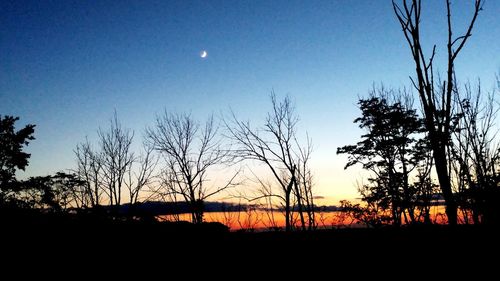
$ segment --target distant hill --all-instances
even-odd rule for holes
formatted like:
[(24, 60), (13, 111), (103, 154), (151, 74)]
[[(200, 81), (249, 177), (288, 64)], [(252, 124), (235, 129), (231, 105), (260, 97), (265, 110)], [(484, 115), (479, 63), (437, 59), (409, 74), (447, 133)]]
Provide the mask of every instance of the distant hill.
[[(164, 215), (177, 214), (190, 213), (189, 205), (185, 202), (167, 202), (152, 201), (148, 202), (137, 203), (136, 205), (125, 204), (120, 207), (120, 212), (127, 213), (133, 212), (142, 213), (146, 213), (150, 215)], [(204, 202), (204, 212), (220, 212), (224, 211), (229, 212), (245, 209), (247, 205), (240, 205), (232, 203), (220, 202)]]
[[(138, 203), (135, 205), (125, 204), (121, 206), (119, 212), (124, 213), (128, 213), (133, 212), (151, 215), (155, 216), (160, 215), (166, 215), (190, 213), (189, 205), (185, 202), (167, 202), (151, 201), (147, 202)], [(253, 207), (264, 211), (268, 209), (261, 206), (244, 204), (240, 204), (224, 202), (204, 202), (204, 212), (232, 212), (245, 211), (248, 207)], [(315, 211), (330, 212), (340, 211), (340, 207), (336, 206), (315, 206)], [(279, 208), (273, 210), (279, 212)]]

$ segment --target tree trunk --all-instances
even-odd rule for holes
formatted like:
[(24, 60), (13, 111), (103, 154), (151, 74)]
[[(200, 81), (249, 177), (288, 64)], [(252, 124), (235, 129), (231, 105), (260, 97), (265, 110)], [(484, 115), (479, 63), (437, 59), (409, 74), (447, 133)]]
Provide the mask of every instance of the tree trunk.
[(307, 210), (309, 224), (308, 227), (309, 230), (316, 228), (315, 214), (313, 196), (312, 194), (313, 193), (309, 194), (310, 190), (306, 189), (305, 192), (306, 196)]
[(200, 224), (203, 222), (203, 218), (204, 208), (203, 201), (198, 199), (198, 200), (191, 201), (191, 209), (192, 223), (196, 224)]
[(394, 169), (395, 165), (393, 161), (389, 160), (388, 165), (388, 189), (389, 195), (391, 199), (391, 204), (393, 225), (396, 226), (400, 226), (401, 222), (400, 211), (399, 209), (401, 204), (401, 201), (398, 194), (398, 185), (395, 181)]
[(290, 211), (290, 192), (287, 191), (285, 195), (285, 229), (287, 232), (291, 231), (290, 216), (291, 212)]
[(292, 178), (291, 182), (294, 185), (297, 198), (297, 205), (300, 218), (302, 227), (302, 230), (306, 230), (304, 214), (304, 212), (302, 204), (302, 195), (300, 190), (296, 179), (295, 176), (292, 176)]
[(414, 205), (411, 198), (408, 175), (409, 174), (406, 163), (405, 158), (406, 151), (404, 147), (403, 146), (402, 151), (401, 157), (403, 172), (403, 183), (404, 199), (403, 210), (402, 210), (405, 214), (405, 223), (408, 224), (408, 221), (406, 216), (405, 209), (408, 210), (408, 214), (410, 218), (410, 223), (414, 223), (415, 221), (414, 210)]
[(457, 206), (455, 200), (453, 196), (451, 185), (450, 178), (448, 174), (447, 162), (445, 148), (444, 146), (437, 146), (433, 145), (433, 153), (435, 162), (435, 166), (441, 190), (446, 203), (446, 214), (450, 225), (457, 225)]

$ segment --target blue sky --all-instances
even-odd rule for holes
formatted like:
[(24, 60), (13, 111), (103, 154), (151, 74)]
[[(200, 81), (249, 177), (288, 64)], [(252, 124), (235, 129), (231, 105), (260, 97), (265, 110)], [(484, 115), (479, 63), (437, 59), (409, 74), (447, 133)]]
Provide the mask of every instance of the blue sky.
[[(189, 112), (201, 119), (212, 113), (220, 113), (232, 108), (238, 115), (255, 123), (262, 122), (270, 106), (269, 95), (273, 88), (278, 96), (290, 95), (294, 99), (301, 118), (300, 127), (312, 137), (314, 145), (313, 163), (319, 194), (338, 198), (356, 196), (354, 184), (359, 177), (358, 170), (344, 171), (345, 157), (335, 155), (336, 147), (356, 142), (361, 133), (352, 121), (358, 114), (356, 103), (358, 96), (365, 95), (375, 82), (394, 87), (409, 87), (409, 77), (414, 71), (409, 50), (393, 13), (390, 1), (93, 1), (4, 1), (0, 2), (0, 114), (20, 116), (22, 124), (31, 123), (36, 124), (35, 140), (28, 146), (32, 156), (26, 175), (42, 175), (74, 167), (73, 148), (87, 136), (93, 139), (99, 126), (106, 126), (115, 108), (124, 125), (136, 131), (137, 141), (145, 127), (152, 124), (155, 114), (163, 110)], [(487, 1), (474, 29), (473, 36), (457, 60), (457, 75), (461, 81), (481, 79), (485, 88), (491, 88), (500, 69), (499, 19), (500, 1)], [(425, 47), (430, 51), (433, 43), (444, 46), (446, 38), (445, 1), (423, 1), (422, 32)], [(453, 1), (453, 11), (456, 34), (463, 30), (472, 10), (472, 1)], [(445, 49), (438, 48), (437, 61), (438, 69), (444, 70)], [(209, 52), (206, 60), (199, 57), (201, 49)]]

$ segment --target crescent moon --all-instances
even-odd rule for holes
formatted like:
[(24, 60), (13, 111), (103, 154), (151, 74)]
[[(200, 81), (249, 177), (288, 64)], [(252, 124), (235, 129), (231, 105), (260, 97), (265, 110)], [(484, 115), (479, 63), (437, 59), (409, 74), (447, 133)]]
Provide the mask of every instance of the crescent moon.
[(203, 50), (200, 52), (200, 57), (202, 58), (206, 58), (208, 55), (207, 51)]

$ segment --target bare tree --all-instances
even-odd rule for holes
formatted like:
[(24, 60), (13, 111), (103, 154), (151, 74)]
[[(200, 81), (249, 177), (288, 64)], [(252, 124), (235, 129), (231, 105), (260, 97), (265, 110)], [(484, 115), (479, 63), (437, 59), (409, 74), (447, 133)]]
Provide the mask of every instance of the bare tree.
[(115, 112), (110, 124), (109, 129), (105, 130), (101, 128), (98, 131), (99, 141), (99, 145), (101, 149), (101, 154), (103, 182), (106, 187), (104, 191), (108, 196), (110, 205), (120, 205), (121, 203), (122, 189), (125, 184), (125, 177), (134, 160), (134, 156), (130, 148), (134, 135), (131, 131), (122, 127)]
[(416, 221), (428, 224), (432, 224), (431, 215), (431, 210), (434, 200), (435, 194), (439, 192), (438, 187), (432, 180), (431, 176), (431, 172), (433, 165), (433, 159), (428, 144), (428, 138), (423, 138), (417, 144), (416, 153), (421, 155), (417, 156), (420, 160), (417, 164), (416, 169), (416, 174), (412, 186), (415, 191), (416, 201), (414, 205), (416, 209)]
[(221, 207), (221, 216), (218, 218), (221, 223), (225, 225), (230, 229), (234, 228), (236, 221), (237, 217), (237, 213), (241, 208), (241, 203), (237, 205), (229, 204), (222, 204)]
[(307, 168), (307, 162), (309, 158), (311, 144), (308, 140), (308, 147), (301, 149), (296, 136), (297, 122), (299, 120), (289, 96), (282, 101), (278, 101), (274, 93), (271, 94), (272, 107), (272, 111), (268, 114), (263, 128), (256, 129), (251, 127), (250, 123), (239, 121), (233, 112), (231, 122), (226, 122), (226, 127), (229, 133), (229, 137), (235, 142), (238, 148), (233, 151), (235, 156), (241, 160), (251, 160), (263, 163), (268, 167), (279, 187), (280, 191), (265, 195), (275, 197), (281, 199), (283, 203), (285, 212), (285, 226), (287, 231), (291, 230), (292, 226), (292, 214), (295, 200), (302, 228), (307, 229), (304, 213), (304, 198), (307, 198), (303, 191), (308, 189), (307, 202), (312, 204), (312, 198), (309, 183), (303, 183), (301, 179), (307, 179), (309, 171)]
[(153, 154), (153, 148), (148, 146), (144, 144), (145, 149), (144, 154), (140, 155), (135, 161), (139, 166), (137, 170), (131, 169), (133, 168), (128, 169), (127, 174), (125, 180), (125, 185), (128, 191), (129, 195), (130, 204), (136, 204), (138, 201), (140, 192), (149, 185), (153, 183), (155, 176), (155, 169), (157, 165), (158, 161), (158, 157)]
[(263, 195), (264, 203), (262, 206), (262, 211), (264, 211), (267, 219), (265, 221), (267, 225), (268, 229), (276, 230), (280, 229), (279, 223), (277, 217), (282, 209), (282, 208), (277, 209), (273, 199), (272, 185), (268, 183), (269, 184), (263, 185), (261, 190)]
[[(327, 213), (322, 209), (325, 209), (320, 207), (318, 211), (318, 220), (321, 225), (320, 226), (325, 229), (329, 226), (331, 226), (333, 226), (333, 222), (329, 225), (327, 221), (328, 219)], [(342, 212), (340, 213), (344, 214), (346, 213)]]
[(416, 68), (417, 79), (410, 78), (419, 95), (425, 116), (425, 122), (431, 145), (437, 174), (441, 190), (446, 202), (446, 211), (449, 223), (454, 226), (457, 222), (457, 205), (453, 195), (449, 172), (448, 153), (447, 149), (450, 143), (451, 135), (450, 129), (452, 113), (452, 93), (456, 91), (456, 84), (454, 76), (455, 70), (455, 60), (469, 38), (478, 15), (482, 7), (482, 0), (476, 0), (474, 6), (474, 12), (467, 29), (464, 35), (453, 38), (450, 0), (446, 0), (448, 36), (447, 41), (447, 62), (446, 79), (442, 84), (434, 81), (434, 60), (436, 45), (434, 45), (430, 57), (426, 57), (421, 44), (420, 29), (422, 4), (420, 0), (402, 0), (402, 5), (398, 5), (393, 0), (393, 7), (411, 51)]
[(462, 96), (457, 95), (456, 100), (458, 110), (454, 133), (454, 145), (452, 150), (455, 161), (453, 168), (457, 198), (465, 223), (469, 223), (470, 217), (475, 224), (497, 222), (498, 211), (496, 206), (499, 199), (498, 186), (500, 179), (499, 169), (500, 161), (500, 144), (495, 139), (498, 133), (498, 129), (495, 125), (499, 106), (495, 99), (495, 91), (487, 95), (486, 100), (482, 96), (480, 83), (475, 91), (468, 82)]
[(153, 173), (157, 160), (152, 154), (152, 149), (145, 147), (145, 154), (139, 157), (135, 157), (131, 147), (133, 141), (134, 133), (128, 129), (122, 127), (115, 112), (107, 129), (99, 128), (97, 146), (93, 146), (87, 138), (85, 142), (78, 144), (74, 152), (76, 157), (77, 165), (75, 172), (79, 180), (84, 181), (83, 190), (75, 190), (75, 195), (79, 195), (78, 204), (85, 207), (95, 207), (104, 204), (108, 204), (113, 206), (122, 204), (122, 195), (126, 194), (124, 189), (128, 190), (129, 199), (132, 204), (138, 201), (139, 194), (144, 187), (149, 184), (154, 176)]
[(263, 222), (263, 215), (259, 211), (259, 205), (248, 204), (246, 205), (240, 205), (237, 214), (237, 221), (240, 228), (242, 230), (253, 232), (257, 228), (259, 224)]
[(218, 128), (214, 123), (213, 115), (208, 119), (202, 127), (188, 115), (170, 114), (165, 111), (163, 115), (157, 116), (155, 126), (146, 130), (147, 138), (151, 145), (164, 156), (165, 166), (163, 173), (166, 180), (163, 184), (162, 192), (172, 195), (176, 198), (181, 197), (191, 208), (192, 223), (203, 223), (203, 204), (206, 199), (236, 184), (235, 180), (237, 173), (223, 185), (212, 189), (206, 186), (208, 172), (212, 168), (225, 163), (227, 159), (227, 152), (221, 148), (221, 142), (217, 135)]
[(308, 222), (307, 223), (309, 230), (317, 227), (315, 216), (315, 209), (313, 191), (313, 175), (311, 169), (310, 171), (309, 162), (312, 151), (312, 144), (310, 138), (307, 138), (307, 145), (304, 147), (298, 147), (298, 158), (297, 173), (298, 175), (296, 197), (303, 202), (301, 204), (304, 208), (304, 212), (306, 213)]
[[(280, 228), (278, 219), (277, 218), (280, 214), (286, 217), (285, 207), (283, 203), (285, 201), (285, 197), (280, 194), (276, 194), (273, 187), (273, 182), (262, 178), (258, 176), (252, 171), (252, 178), (249, 178), (250, 182), (251, 182), (258, 187), (255, 194), (251, 196), (241, 193), (238, 197), (241, 199), (245, 199), (251, 203), (255, 205), (259, 205), (261, 207), (260, 211), (264, 213), (266, 220), (262, 222), (268, 229), (277, 230)], [(277, 207), (275, 199), (277, 198), (280, 200), (281, 204)]]
[(74, 195), (79, 199), (77, 204), (83, 207), (94, 207), (101, 204), (101, 197), (103, 192), (102, 188), (102, 167), (101, 154), (93, 149), (88, 139), (85, 142), (78, 144), (74, 152), (76, 157), (77, 165), (75, 172), (80, 180), (84, 182), (85, 189), (77, 194)]

